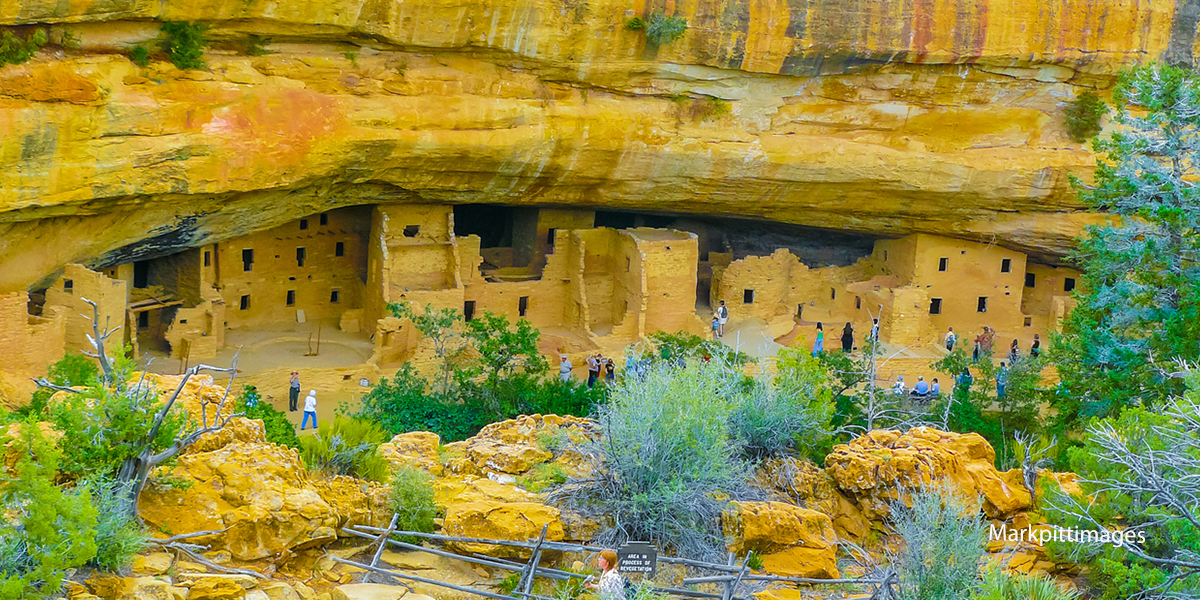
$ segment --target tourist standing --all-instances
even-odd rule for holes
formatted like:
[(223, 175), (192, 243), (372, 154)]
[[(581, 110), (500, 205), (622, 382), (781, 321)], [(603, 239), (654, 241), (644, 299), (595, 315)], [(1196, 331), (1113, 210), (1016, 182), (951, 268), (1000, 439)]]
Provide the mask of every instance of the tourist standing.
[(973, 362), (978, 362), (981, 352), (981, 348), (983, 340), (987, 328), (985, 326), (984, 331), (985, 333), (979, 333), (974, 340), (974, 349), (972, 354), (972, 358)]
[(844, 328), (841, 338), (842, 349), (844, 353), (848, 353), (852, 352), (854, 339), (852, 323), (847, 322)]
[(311, 418), (313, 429), (317, 428), (317, 417), (316, 412), (317, 402), (315, 390), (310, 390), (305, 400), (302, 420), (301, 431), (305, 430), (307, 424), (310, 418)]
[(1010, 364), (1015, 364), (1019, 358), (1020, 354), (1019, 343), (1017, 339), (1013, 339), (1008, 355), (1008, 357)]
[(291, 374), (289, 392), (289, 412), (296, 412), (301, 388), (298, 372), (294, 371)]
[(1033, 358), (1038, 358), (1040, 355), (1040, 339), (1038, 334), (1035, 334), (1032, 344), (1030, 353)]
[(997, 396), (998, 399), (1004, 399), (1006, 396), (1006, 391), (1007, 381), (1009, 373), (1009, 369), (1004, 362), (1001, 362), (996, 376)]
[(598, 353), (587, 357), (586, 361), (588, 368), (587, 388), (592, 388), (600, 375), (601, 369), (601, 363), (600, 356)]
[(868, 341), (873, 344), (878, 342), (879, 326), (879, 320), (876, 318), (872, 320), (872, 326), (868, 337)]
[(822, 322), (818, 322), (816, 325), (816, 339), (813, 350), (813, 357), (823, 352), (824, 335)]
[(571, 372), (572, 374), (573, 365), (569, 360), (566, 354), (560, 354), (560, 380), (564, 382), (569, 382), (572, 378)]
[(969, 396), (970, 389), (973, 382), (973, 377), (968, 369), (964, 369), (957, 377), (955, 383), (956, 388), (955, 390), (956, 394), (960, 388), (964, 391), (961, 394), (964, 398)]
[(718, 333), (719, 329), (719, 322), (718, 317), (714, 314), (712, 319), (711, 326), (712, 333), (714, 338), (719, 337)]
[(947, 351), (953, 351), (953, 348), (956, 342), (957, 337), (953, 330), (953, 327), (949, 327), (944, 339), (945, 345)]
[(625, 582), (618, 570), (618, 558), (614, 551), (607, 549), (601, 552), (597, 559), (597, 565), (602, 571), (599, 583), (586, 582), (585, 586), (593, 590), (598, 591), (600, 600), (626, 600)]
[(615, 365), (613, 359), (609, 357), (605, 364), (605, 379), (606, 383), (611, 384), (615, 383)]
[(716, 315), (718, 319), (718, 338), (725, 336), (725, 326), (728, 321), (729, 315), (728, 307), (723, 299), (718, 307)]
[(989, 353), (994, 350), (994, 339), (996, 334), (995, 330), (985, 325), (982, 339), (981, 348), (983, 352)]

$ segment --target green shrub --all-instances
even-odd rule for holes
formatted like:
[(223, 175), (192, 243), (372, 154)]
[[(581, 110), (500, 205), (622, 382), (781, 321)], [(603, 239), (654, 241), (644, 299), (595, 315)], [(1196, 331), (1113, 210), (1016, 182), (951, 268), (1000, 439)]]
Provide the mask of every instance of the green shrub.
[(645, 27), (645, 23), (641, 17), (632, 17), (626, 21), (625, 26), (627, 30), (634, 31), (642, 31)]
[(96, 543), (93, 538), (96, 531), (97, 513), (86, 493), (81, 490), (66, 492), (53, 483), (60, 454), (53, 444), (42, 436), (38, 427), (29, 422), (22, 430), (21, 443), (26, 450), (20, 453), (12, 476), (5, 478), (0, 490), (0, 551), (0, 598), (41, 598), (58, 592), (67, 570), (85, 564), (96, 555)]
[(133, 558), (146, 547), (147, 536), (139, 525), (135, 517), (126, 511), (124, 500), (128, 495), (128, 491), (120, 484), (108, 478), (96, 478), (84, 483), (81, 488), (89, 493), (93, 504), (97, 511), (97, 521), (95, 539), (97, 550), (91, 564), (100, 569), (111, 572), (117, 572), (123, 568), (132, 564)]
[(357, 59), (358, 53), (355, 51), (347, 51), (342, 54), (350, 62), (352, 66), (356, 67), (358, 66)]
[(63, 29), (60, 45), (65, 49), (77, 49), (81, 48), (82, 44), (81, 38), (78, 34), (71, 30)]
[(337, 417), (331, 421), (327, 420), (322, 423), (314, 434), (302, 437), (300, 441), (302, 459), (310, 470), (336, 475), (345, 475), (382, 482), (388, 479), (388, 463), (375, 452), (379, 445), (388, 440), (387, 433), (374, 423), (359, 419), (344, 417)]
[(0, 32), (0, 66), (7, 64), (21, 64), (32, 58), (47, 42), (46, 32), (42, 29), (37, 29), (26, 39), (19, 38), (10, 31)]
[(207, 45), (206, 35), (207, 25), (179, 22), (168, 22), (163, 24), (161, 30), (167, 35), (162, 44), (162, 48), (170, 61), (178, 68), (182, 70), (197, 70), (207, 68), (204, 59), (204, 49)]
[(245, 41), (245, 54), (251, 56), (261, 56), (274, 53), (266, 48), (273, 42), (271, 38), (253, 34), (249, 34)]
[(144, 68), (149, 66), (150, 62), (149, 55), (149, 50), (144, 46), (139, 44), (134, 46), (130, 51), (129, 58), (134, 64)]
[(631, 539), (650, 541), (674, 552), (691, 556), (715, 558), (723, 554), (719, 518), (725, 504), (716, 498), (740, 493), (747, 481), (749, 467), (738, 458), (742, 451), (729, 433), (729, 423), (743, 387), (743, 375), (721, 363), (699, 363), (683, 368), (662, 364), (639, 377), (625, 377), (598, 412), (604, 439), (587, 443), (583, 451), (604, 458), (591, 479), (570, 482), (551, 493), (551, 500), (590, 515), (611, 515), (613, 524), (599, 533), (596, 540), (601, 545), (613, 546)]
[(542, 463), (532, 467), (528, 473), (516, 479), (517, 484), (532, 492), (539, 493), (566, 482), (568, 478), (567, 474), (561, 465), (553, 463)]
[(739, 366), (757, 362), (754, 358), (742, 352), (737, 352), (727, 345), (715, 340), (709, 340), (687, 332), (668, 333), (663, 331), (657, 331), (648, 336), (652, 350), (647, 357), (653, 362), (671, 362), (678, 365), (689, 359), (708, 359)]
[(754, 551), (751, 551), (747, 558), (746, 565), (752, 570), (757, 571), (763, 569), (764, 563), (761, 555)]
[(891, 501), (889, 523), (902, 542), (901, 548), (887, 551), (889, 561), (899, 574), (901, 597), (925, 600), (961, 600), (965, 592), (975, 586), (985, 544), (986, 523), (980, 512), (978, 499), (968, 500), (948, 483), (912, 493), (910, 505), (901, 500)]
[(969, 600), (1076, 600), (1081, 596), (1078, 591), (1065, 589), (1048, 576), (1005, 572), (998, 567), (992, 566), (986, 570), (979, 586)]
[(276, 409), (270, 403), (262, 402), (259, 394), (254, 386), (245, 386), (242, 393), (237, 402), (237, 412), (243, 413), (246, 418), (253, 419), (259, 419), (263, 421), (267, 441), (296, 449), (300, 449), (300, 443), (294, 426), (290, 421), (285, 413)]
[(515, 591), (521, 580), (521, 573), (517, 572), (513, 572), (503, 578), (497, 585), (497, 587), (501, 593), (508, 595)]
[(1068, 103), (1064, 110), (1066, 127), (1072, 140), (1081, 143), (1097, 135), (1101, 130), (1101, 120), (1103, 115), (1109, 111), (1107, 104), (1092, 91), (1085, 91)]
[[(95, 360), (77, 352), (69, 352), (50, 366), (46, 379), (56, 385), (73, 387), (78, 386), (91, 386), (97, 383), (99, 376), (99, 369)], [(40, 388), (34, 392), (30, 404), (17, 410), (17, 414), (21, 416), (33, 415), (40, 419), (48, 400), (54, 395), (55, 391), (48, 388)]]
[[(440, 511), (434, 499), (433, 478), (426, 472), (417, 468), (405, 466), (397, 470), (393, 475), (391, 481), (391, 501), (394, 512), (399, 515), (396, 526), (404, 531), (433, 532), (436, 528), (435, 520)], [(410, 540), (413, 544), (418, 541)]]
[(648, 41), (657, 46), (667, 45), (682, 38), (685, 34), (688, 28), (687, 20), (681, 17), (675, 16), (668, 17), (660, 13), (655, 13), (650, 16), (649, 21), (645, 25), (645, 33)]

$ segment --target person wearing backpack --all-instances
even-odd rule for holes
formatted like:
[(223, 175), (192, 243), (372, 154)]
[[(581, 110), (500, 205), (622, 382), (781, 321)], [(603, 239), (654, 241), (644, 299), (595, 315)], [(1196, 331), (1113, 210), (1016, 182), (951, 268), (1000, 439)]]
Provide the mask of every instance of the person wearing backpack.
[(627, 596), (626, 591), (631, 587), (628, 581), (618, 572), (618, 557), (614, 551), (605, 549), (597, 557), (597, 566), (603, 571), (598, 583), (586, 582), (585, 586), (593, 590), (598, 591), (600, 600), (626, 600)]

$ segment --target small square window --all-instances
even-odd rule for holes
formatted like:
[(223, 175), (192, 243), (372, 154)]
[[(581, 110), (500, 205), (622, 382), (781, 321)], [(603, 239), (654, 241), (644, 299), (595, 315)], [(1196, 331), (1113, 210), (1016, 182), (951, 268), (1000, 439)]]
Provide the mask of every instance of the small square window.
[(319, 215), (319, 224), (323, 226), (328, 224), (328, 215), (325, 213), (323, 213)]
[(948, 258), (944, 257), (939, 259), (939, 263), (938, 270), (939, 272), (943, 272), (947, 271), (948, 267)]
[(988, 298), (986, 297), (978, 297), (977, 306), (977, 312), (982, 313), (987, 312), (987, 308)]
[(345, 253), (345, 249), (344, 242), (337, 242), (335, 246), (335, 257), (343, 257)]
[(1012, 262), (1011, 259), (1006, 258), (1002, 259), (1001, 268), (1001, 273), (1010, 273), (1011, 271)]
[(309, 224), (307, 219), (302, 219), (300, 220), (299, 229), (302, 230), (307, 230)]
[(754, 289), (745, 289), (743, 296), (743, 304), (752, 304), (754, 301)]
[(1026, 273), (1025, 276), (1025, 284), (1024, 282), (1025, 287), (1034, 288), (1035, 286), (1036, 278), (1034, 273)]
[(335, 289), (331, 291), (330, 300), (331, 303), (339, 303), (340, 299), (340, 295), (339, 290)]
[(250, 302), (251, 298), (250, 295), (242, 295), (240, 298), (240, 310), (246, 310), (250, 308)]
[(295, 290), (288, 290), (286, 293), (286, 306), (294, 306), (295, 304), (296, 294)]
[(1074, 290), (1076, 286), (1075, 278), (1064, 278), (1064, 292), (1070, 292)]
[(933, 315), (937, 315), (941, 314), (942, 304), (942, 298), (932, 298), (930, 301), (929, 314)]
[(1025, 317), (1024, 320), (1024, 326), (1027, 327), (1031, 327), (1032, 323), (1032, 318), (1030, 317)]
[(205, 251), (203, 254), (203, 266), (207, 267), (211, 266), (211, 251)]
[(73, 292), (73, 280), (69, 279), (65, 279), (63, 285), (64, 291), (69, 292)]
[(180, 319), (178, 322), (179, 324), (184, 325), (188, 323), (187, 319)]
[(409, 238), (417, 236), (420, 230), (420, 225), (409, 225), (404, 228), (403, 233), (404, 236)]

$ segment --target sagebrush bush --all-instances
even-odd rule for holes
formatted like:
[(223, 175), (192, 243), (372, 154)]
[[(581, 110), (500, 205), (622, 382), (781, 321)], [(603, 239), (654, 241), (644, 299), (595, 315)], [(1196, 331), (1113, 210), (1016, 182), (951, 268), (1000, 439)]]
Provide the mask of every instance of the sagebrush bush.
[(902, 542), (898, 550), (888, 550), (889, 561), (899, 574), (901, 597), (906, 600), (961, 600), (976, 584), (985, 544), (986, 521), (981, 514), (978, 499), (967, 499), (948, 483), (913, 492), (907, 505), (902, 498), (890, 503), (889, 524)]
[(96, 555), (89, 563), (100, 569), (111, 572), (118, 572), (123, 568), (132, 564), (133, 558), (145, 548), (148, 537), (138, 523), (136, 518), (127, 512), (125, 501), (130, 491), (114, 480), (107, 478), (96, 478), (82, 484), (81, 488), (88, 493), (97, 512), (97, 521), (95, 535)]
[(737, 407), (744, 380), (739, 371), (717, 363), (698, 363), (684, 368), (661, 364), (639, 377), (625, 377), (599, 411), (599, 419), (604, 432), (602, 439), (584, 444), (584, 452), (604, 458), (591, 479), (569, 482), (550, 495), (552, 501), (566, 504), (585, 513), (611, 515), (613, 525), (598, 533), (597, 543), (613, 546), (631, 539), (651, 541), (680, 554), (712, 558), (722, 555), (722, 536), (719, 520), (724, 504), (716, 498), (742, 493), (750, 470), (739, 457), (741, 450), (729, 431), (729, 420)]
[(1064, 588), (1048, 576), (1007, 572), (993, 565), (985, 571), (981, 582), (975, 592), (970, 596), (970, 600), (1076, 600), (1081, 597), (1078, 591)]
[(394, 473), (391, 480), (391, 503), (394, 511), (398, 516), (397, 527), (403, 531), (432, 532), (436, 529), (435, 520), (441, 511), (436, 504), (432, 477), (425, 471), (414, 467), (403, 466)]
[[(21, 439), (17, 442), (26, 450), (20, 453), (13, 471), (0, 487), (0, 565), (0, 598), (41, 598), (58, 592), (67, 570), (85, 564), (97, 554), (95, 538), (97, 513), (88, 494), (83, 490), (65, 491), (54, 483), (60, 454), (53, 443), (45, 439), (36, 425), (29, 421), (21, 429)], [(0, 435), (0, 445), (9, 441)]]
[(294, 426), (285, 413), (276, 409), (268, 403), (261, 401), (260, 395), (253, 386), (245, 386), (237, 401), (237, 412), (243, 413), (246, 418), (263, 420), (265, 432), (267, 441), (296, 449), (300, 448), (299, 440)]
[(148, 67), (150, 63), (149, 50), (144, 46), (139, 44), (134, 46), (130, 51), (129, 56), (131, 62), (141, 67)]
[(161, 29), (166, 36), (162, 43), (162, 48), (170, 61), (178, 68), (182, 70), (194, 70), (207, 68), (204, 59), (204, 49), (207, 45), (206, 33), (207, 25), (182, 22), (167, 22), (162, 25)]
[(648, 41), (657, 46), (667, 45), (682, 38), (688, 29), (687, 19), (677, 16), (668, 17), (660, 13), (653, 13), (643, 27)]
[(388, 475), (388, 464), (376, 451), (379, 445), (388, 440), (387, 433), (375, 424), (364, 420), (346, 417), (323, 421), (314, 434), (300, 438), (301, 456), (306, 466), (311, 470), (333, 475), (345, 475), (382, 482), (386, 482)]

